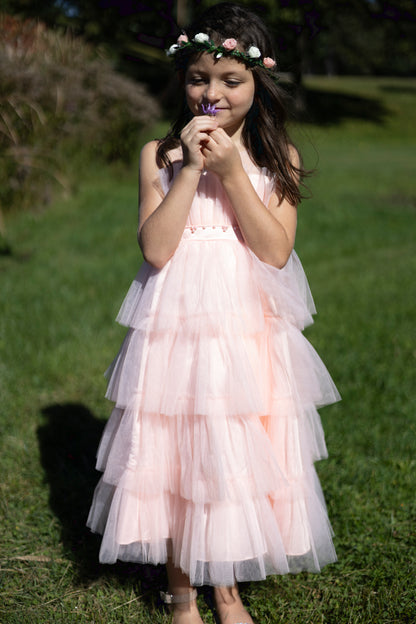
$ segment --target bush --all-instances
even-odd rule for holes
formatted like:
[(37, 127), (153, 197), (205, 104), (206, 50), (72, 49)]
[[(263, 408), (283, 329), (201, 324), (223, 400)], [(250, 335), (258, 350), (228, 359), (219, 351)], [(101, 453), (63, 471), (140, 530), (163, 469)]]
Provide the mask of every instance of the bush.
[(94, 49), (69, 32), (60, 32), (46, 28), (44, 24), (31, 20), (22, 21), (8, 15), (0, 15), (0, 210), (6, 211), (18, 207), (38, 206), (48, 201), (57, 184), (65, 189), (70, 189), (72, 163), (82, 156), (83, 162), (91, 158), (107, 162), (118, 161), (129, 163), (136, 154), (140, 131), (154, 121), (159, 112), (158, 104), (147, 92), (144, 86), (116, 73), (109, 59), (99, 50)]

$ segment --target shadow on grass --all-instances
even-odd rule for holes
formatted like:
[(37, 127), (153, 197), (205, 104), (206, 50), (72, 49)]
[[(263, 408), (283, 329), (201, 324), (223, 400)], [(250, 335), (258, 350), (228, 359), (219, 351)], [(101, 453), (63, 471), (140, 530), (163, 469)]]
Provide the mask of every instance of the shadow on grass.
[(331, 91), (323, 89), (309, 88), (304, 88), (299, 96), (295, 101), (302, 101), (302, 106), (294, 113), (297, 121), (305, 123), (312, 123), (322, 125), (335, 125), (347, 119), (352, 119), (368, 121), (377, 124), (382, 125), (391, 113), (379, 98), (361, 96), (335, 91)]
[[(46, 406), (41, 410), (46, 422), (37, 430), (42, 464), (50, 490), (49, 502), (52, 510), (60, 522), (62, 542), (68, 558), (75, 563), (78, 572), (76, 581), (83, 585), (99, 578), (116, 579), (119, 584), (132, 586), (135, 590), (140, 585), (140, 598), (152, 608), (156, 598), (160, 609), (165, 609), (159, 597), (159, 591), (167, 587), (166, 567), (119, 562), (113, 565), (100, 565), (98, 559), (101, 536), (92, 534), (86, 526), (86, 522), (94, 490), (101, 474), (95, 470), (95, 455), (104, 427), (103, 421), (97, 418), (85, 405), (76, 403), (65, 403)], [(215, 609), (212, 587), (203, 586), (199, 591), (217, 623), (219, 622)], [(250, 583), (243, 583), (240, 588), (243, 596), (250, 590)]]
[[(94, 490), (100, 475), (95, 469), (95, 455), (104, 427), (103, 421), (97, 418), (85, 405), (76, 403), (66, 403), (46, 406), (41, 410), (46, 422), (37, 431), (42, 464), (50, 490), (49, 503), (61, 526), (61, 539), (68, 559), (74, 562), (77, 570), (76, 583), (87, 584), (98, 579), (116, 580), (118, 584), (133, 588), (137, 596), (139, 585), (141, 598), (151, 609), (156, 601), (159, 609), (165, 609), (159, 597), (159, 591), (168, 587), (165, 566), (157, 566), (118, 562), (113, 565), (102, 565), (97, 561), (101, 537), (91, 533), (86, 526), (86, 522)], [(212, 587), (205, 586), (198, 589), (217, 624), (219, 620), (216, 612)], [(240, 592), (245, 602), (250, 606), (250, 593), (251, 583), (240, 583)]]
[(119, 562), (113, 565), (102, 565), (97, 562), (101, 536), (93, 535), (86, 526), (86, 522), (94, 490), (100, 475), (95, 469), (95, 455), (104, 425), (88, 408), (81, 404), (73, 403), (49, 405), (41, 410), (46, 419), (44, 424), (37, 430), (42, 463), (50, 490), (50, 506), (61, 525), (61, 539), (67, 555), (76, 565), (78, 572), (77, 581), (81, 583), (89, 582), (100, 577), (117, 578), (119, 583), (140, 584), (140, 590), (145, 601), (153, 602), (159, 590), (166, 587), (165, 568), (160, 566), (143, 565)]

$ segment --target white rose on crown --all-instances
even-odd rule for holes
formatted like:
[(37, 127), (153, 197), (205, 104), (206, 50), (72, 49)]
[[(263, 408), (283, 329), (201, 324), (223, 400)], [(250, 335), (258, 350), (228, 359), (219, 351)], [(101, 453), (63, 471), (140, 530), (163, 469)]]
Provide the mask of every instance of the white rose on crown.
[(248, 49), (247, 54), (250, 58), (259, 58), (261, 55), (260, 49), (255, 46), (252, 46)]
[(195, 35), (194, 40), (195, 42), (200, 43), (204, 43), (209, 41), (209, 37), (207, 34), (203, 33), (199, 33)]
[(167, 55), (170, 56), (175, 54), (179, 48), (180, 46), (177, 44), (172, 44), (167, 52)]

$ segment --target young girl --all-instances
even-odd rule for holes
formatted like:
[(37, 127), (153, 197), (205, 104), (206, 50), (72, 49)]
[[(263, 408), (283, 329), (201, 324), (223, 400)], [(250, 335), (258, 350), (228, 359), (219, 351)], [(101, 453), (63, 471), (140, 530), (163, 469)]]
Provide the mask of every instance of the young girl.
[(99, 448), (97, 468), (104, 473), (96, 490), (88, 522), (92, 530), (103, 534), (100, 561), (112, 564), (117, 559), (167, 565), (169, 588), (163, 599), (172, 605), (174, 624), (200, 624), (195, 586), (213, 585), (220, 624), (253, 623), (239, 597), (236, 582), (265, 579), (266, 575), (318, 569), (336, 559), (323, 497), (312, 463), (327, 454), (316, 407), (336, 401), (339, 396), (321, 360), (300, 331), (312, 321), (313, 303), (294, 245), (301, 178), (304, 172), (297, 152), (287, 137), (282, 94), (276, 83), (275, 62), (269, 36), (260, 18), (240, 7), (226, 3), (213, 6), (170, 49), (184, 85), (185, 101), (181, 114), (166, 138), (145, 145), (140, 160), (140, 212), (138, 240), (146, 261), (132, 285), (117, 319), (130, 328), (111, 369), (107, 397), (116, 403)]

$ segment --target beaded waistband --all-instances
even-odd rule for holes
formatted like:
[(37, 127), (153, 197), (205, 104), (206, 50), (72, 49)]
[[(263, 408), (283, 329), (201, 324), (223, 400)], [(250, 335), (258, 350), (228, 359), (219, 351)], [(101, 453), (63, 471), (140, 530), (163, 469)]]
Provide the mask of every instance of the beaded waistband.
[(223, 239), (238, 240), (242, 240), (241, 232), (238, 226), (226, 225), (201, 225), (189, 226), (189, 225), (185, 227), (182, 237), (182, 240), (219, 240)]

